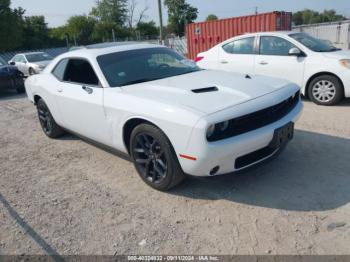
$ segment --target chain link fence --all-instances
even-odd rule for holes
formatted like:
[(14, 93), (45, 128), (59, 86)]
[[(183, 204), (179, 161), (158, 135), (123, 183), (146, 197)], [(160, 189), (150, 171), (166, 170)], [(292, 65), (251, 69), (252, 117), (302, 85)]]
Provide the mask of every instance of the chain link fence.
[(325, 23), (306, 25), (294, 26), (292, 31), (304, 32), (321, 39), (326, 40), (330, 42), (335, 46), (339, 48), (346, 49), (350, 49), (350, 20), (347, 20), (339, 22)]

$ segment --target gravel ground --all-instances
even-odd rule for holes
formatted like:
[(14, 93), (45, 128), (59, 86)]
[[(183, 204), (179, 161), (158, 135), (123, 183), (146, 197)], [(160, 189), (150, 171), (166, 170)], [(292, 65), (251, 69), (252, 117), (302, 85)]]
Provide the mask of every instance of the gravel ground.
[(0, 95), (0, 254), (58, 254), (62, 255), (79, 254), (248, 254), (350, 254), (350, 103), (349, 99), (337, 107), (319, 107), (305, 100), (305, 109), (296, 129), (295, 139), (289, 145), (285, 152), (272, 162), (246, 173), (209, 178), (189, 178), (180, 186), (168, 193), (157, 192), (146, 186), (138, 177), (131, 163), (73, 136), (67, 136), (58, 140), (50, 140), (41, 131), (33, 105), (24, 97), (7, 93)]

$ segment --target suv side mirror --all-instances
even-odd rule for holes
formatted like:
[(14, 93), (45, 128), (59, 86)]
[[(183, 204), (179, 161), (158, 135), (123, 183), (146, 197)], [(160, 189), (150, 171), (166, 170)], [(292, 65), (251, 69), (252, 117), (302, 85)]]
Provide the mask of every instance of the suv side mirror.
[(295, 56), (299, 57), (304, 55), (303, 54), (301, 50), (295, 47), (290, 49), (288, 54), (290, 55), (288, 56)]
[(16, 65), (16, 63), (12, 61), (11, 62), (10, 60), (9, 65), (14, 65), (12, 66)]

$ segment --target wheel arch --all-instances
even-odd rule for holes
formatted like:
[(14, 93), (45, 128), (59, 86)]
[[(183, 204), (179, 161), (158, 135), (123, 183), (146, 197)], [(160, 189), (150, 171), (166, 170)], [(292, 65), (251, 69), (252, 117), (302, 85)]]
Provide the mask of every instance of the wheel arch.
[(34, 95), (33, 99), (34, 97), (34, 105), (37, 105), (37, 103), (41, 98), (42, 100), (41, 96), (37, 95)]
[(306, 82), (304, 96), (307, 97), (308, 97), (309, 87), (310, 89), (310, 83), (317, 77), (324, 75), (332, 76), (338, 79), (339, 83), (340, 83), (343, 90), (344, 92), (344, 85), (341, 79), (335, 74), (327, 71), (322, 71), (324, 72), (320, 72), (316, 73), (309, 77), (308, 81)]
[(132, 131), (139, 125), (142, 124), (149, 124), (158, 128), (159, 129), (166, 135), (162, 129), (157, 125), (148, 119), (140, 117), (135, 117), (128, 119), (124, 124), (122, 131), (123, 132), (122, 136), (124, 145), (127, 150), (127, 152), (130, 156), (130, 140)]

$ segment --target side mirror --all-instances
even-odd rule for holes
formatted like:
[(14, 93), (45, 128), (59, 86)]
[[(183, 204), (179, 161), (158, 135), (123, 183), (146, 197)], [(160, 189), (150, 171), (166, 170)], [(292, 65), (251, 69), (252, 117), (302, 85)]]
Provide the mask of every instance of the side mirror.
[(14, 66), (15, 64), (16, 66), (16, 63), (12, 61), (10, 61), (9, 64)]
[(289, 51), (289, 56), (295, 56), (299, 57), (304, 55), (303, 54), (301, 50), (295, 47), (293, 49), (292, 47)]

